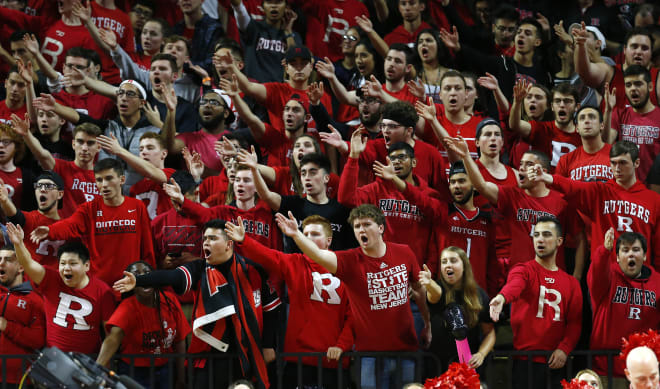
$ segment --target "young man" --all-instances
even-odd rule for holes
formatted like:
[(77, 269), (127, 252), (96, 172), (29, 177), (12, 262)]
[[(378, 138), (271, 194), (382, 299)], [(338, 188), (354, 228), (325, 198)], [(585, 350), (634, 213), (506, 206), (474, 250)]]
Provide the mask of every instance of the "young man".
[[(337, 386), (337, 361), (343, 352), (351, 349), (354, 341), (352, 319), (347, 290), (342, 281), (303, 254), (287, 254), (265, 247), (246, 235), (240, 216), (236, 225), (228, 222), (225, 227), (228, 237), (241, 247), (241, 251), (247, 256), (264, 267), (269, 274), (285, 281), (287, 286), (290, 306), (283, 352), (327, 352), (327, 360), (323, 360), (322, 382), (329, 388)], [(330, 221), (317, 214), (305, 218), (302, 223), (303, 234), (313, 241), (320, 250), (329, 250), (333, 238), (333, 234)], [(318, 375), (316, 358), (303, 358), (303, 384), (316, 385)], [(286, 359), (294, 363), (286, 365), (285, 372), (285, 387), (295, 387), (300, 384), (297, 380), (296, 357)], [(348, 367), (348, 360), (344, 359), (342, 364), (344, 368)]]
[(660, 238), (660, 195), (648, 189), (637, 179), (635, 170), (639, 163), (639, 152), (637, 147), (634, 143), (627, 141), (619, 141), (613, 145), (610, 154), (610, 163), (614, 178), (604, 183), (600, 182), (578, 182), (556, 175), (550, 175), (544, 172), (537, 166), (530, 170), (529, 180), (549, 185), (564, 194), (565, 199), (571, 203), (593, 221), (591, 237), (591, 252), (594, 253), (603, 242), (603, 238), (606, 232), (610, 227), (614, 227), (617, 234), (634, 231), (641, 233), (649, 241), (650, 265), (656, 269), (660, 269), (660, 244), (656, 244)]
[[(4, 308), (0, 314), (0, 353), (4, 355), (19, 354), (31, 355), (45, 345), (46, 329), (43, 301), (42, 297), (33, 290), (29, 281), (24, 281), (24, 270), (17, 258), (14, 247), (5, 246), (0, 249), (0, 291), (2, 295), (0, 302)], [(18, 387), (21, 380), (22, 372), (25, 365), (23, 360), (6, 358), (4, 363), (6, 374), (3, 380), (10, 387)]]
[(212, 64), (213, 48), (219, 38), (225, 34), (222, 24), (215, 18), (213, 18), (203, 12), (202, 7), (203, 0), (193, 0), (186, 2), (180, 2), (179, 7), (183, 15), (183, 20), (176, 24), (173, 29), (174, 34), (180, 35), (189, 39), (191, 43), (190, 60), (193, 64), (208, 70), (212, 69)]
[[(64, 184), (61, 177), (56, 173), (48, 171), (39, 176), (35, 181), (34, 189), (34, 193), (37, 200), (38, 209), (33, 211), (24, 212), (17, 208), (9, 198), (7, 189), (0, 179), (0, 207), (8, 220), (15, 224), (23, 227), (27, 234), (31, 233), (33, 229), (41, 225), (50, 225), (61, 219), (58, 213), (61, 204), (64, 191)], [(66, 242), (60, 240), (56, 241), (44, 240), (37, 245), (30, 241), (26, 242), (26, 246), (32, 257), (38, 262), (44, 266), (53, 269), (57, 269), (57, 249)]]
[[(416, 351), (418, 347), (407, 290), (412, 286), (415, 300), (424, 320), (421, 343), (427, 348), (431, 338), (430, 319), (423, 286), (419, 283), (418, 276), (420, 268), (414, 254), (407, 246), (384, 241), (385, 217), (381, 211), (372, 204), (363, 204), (353, 209), (349, 217), (356, 238), (360, 244), (359, 248), (335, 252), (322, 250), (298, 229), (298, 223), (289, 212), (288, 218), (278, 213), (276, 217), (281, 231), (293, 239), (304, 254), (343, 281), (347, 289), (354, 319), (355, 351)], [(377, 381), (380, 388), (394, 388), (396, 384), (391, 376), (399, 373), (403, 383), (412, 382), (414, 373), (414, 360), (403, 359), (399, 365), (394, 359), (384, 358), (385, 367), (377, 367), (375, 358), (361, 358), (361, 388), (376, 388)]]
[(100, 349), (104, 324), (110, 317), (115, 308), (114, 296), (110, 287), (100, 280), (88, 274), (90, 267), (89, 251), (81, 242), (75, 242), (64, 244), (58, 249), (59, 273), (43, 266), (34, 260), (23, 243), (24, 235), (22, 227), (7, 223), (7, 231), (16, 251), (16, 257), (30, 279), (44, 298), (44, 310), (47, 318), (46, 327), (46, 345), (50, 347), (54, 346), (66, 352), (79, 352), (89, 354), (97, 353)]
[(637, 178), (644, 183), (656, 156), (660, 154), (660, 108), (652, 102), (651, 96), (654, 88), (649, 71), (640, 65), (630, 65), (624, 72), (625, 95), (629, 106), (624, 106), (617, 104), (612, 113), (610, 130), (607, 141), (613, 143), (616, 139), (630, 141), (636, 144), (639, 149), (639, 166), (637, 170)]
[(11, 121), (11, 115), (14, 114), (22, 118), (23, 118), (27, 111), (26, 103), (27, 83), (20, 75), (17, 66), (12, 66), (5, 80), (4, 85), (6, 92), (6, 96), (5, 100), (0, 101), (0, 123), (5, 123), (9, 124)]
[(514, 87), (514, 100), (509, 115), (509, 129), (521, 136), (522, 140), (528, 143), (532, 149), (541, 151), (551, 157), (551, 165), (554, 170), (562, 155), (574, 150), (582, 144), (574, 120), (575, 112), (579, 107), (578, 92), (572, 85), (565, 83), (560, 84), (552, 90), (552, 99), (551, 106), (556, 120), (550, 122), (526, 121), (521, 119), (523, 102), (532, 85), (523, 80), (518, 80)]
[(96, 163), (94, 169), (97, 188), (101, 196), (79, 206), (72, 216), (48, 226), (39, 226), (32, 231), (31, 240), (36, 243), (48, 238), (54, 240), (84, 239), (90, 249), (91, 273), (109, 285), (122, 277), (122, 271), (131, 263), (137, 260), (143, 260), (155, 266), (152, 240), (148, 213), (142, 201), (122, 195), (121, 187), (125, 180), (123, 165), (119, 160), (106, 158)]
[(403, 19), (403, 23), (397, 27), (383, 38), (389, 47), (395, 43), (399, 43), (407, 45), (411, 45), (415, 43), (420, 32), (433, 27), (421, 19), (426, 7), (426, 1), (422, 0), (398, 0), (398, 9)]
[(576, 131), (580, 135), (582, 144), (576, 150), (564, 155), (560, 158), (555, 171), (556, 174), (578, 181), (598, 181), (605, 182), (613, 178), (612, 171), (610, 167), (609, 154), (611, 149), (611, 145), (603, 141), (601, 134), (603, 127), (603, 114), (599, 109), (593, 106), (581, 106), (576, 113)]
[(553, 387), (558, 387), (565, 376), (562, 370), (570, 353), (577, 343), (581, 331), (582, 295), (579, 282), (557, 266), (556, 258), (563, 241), (562, 227), (555, 217), (543, 216), (537, 219), (532, 236), (535, 255), (534, 259), (513, 268), (509, 274), (506, 285), (502, 289), (490, 302), (490, 314), (493, 321), (498, 321), (504, 304), (511, 303), (511, 324), (514, 336), (514, 349), (519, 350), (545, 350), (553, 352), (546, 361), (545, 357), (535, 357), (531, 369), (528, 369), (528, 360), (514, 359), (513, 378), (513, 388), (528, 388), (528, 382), (534, 388), (545, 386), (548, 374)]
[[(615, 349), (621, 347), (621, 339), (635, 333), (657, 328), (660, 323), (660, 313), (657, 308), (655, 298), (660, 292), (660, 274), (643, 264), (647, 259), (647, 242), (643, 235), (636, 232), (623, 232), (616, 241), (616, 264), (611, 261), (615, 233), (614, 228), (610, 228), (605, 235), (603, 243), (592, 256), (592, 262), (587, 278), (593, 310), (593, 327), (589, 346), (593, 349)], [(607, 361), (605, 357), (595, 357), (595, 371), (602, 375), (607, 375)], [(624, 362), (620, 359), (614, 359), (614, 376), (624, 377)]]
[[(260, 388), (269, 388), (266, 366), (262, 352), (262, 327), (268, 331), (275, 328), (275, 323), (263, 322), (270, 319), (281, 302), (275, 293), (270, 293), (263, 269), (250, 260), (235, 253), (234, 245), (225, 232), (226, 224), (223, 220), (213, 219), (205, 224), (203, 230), (203, 246), (204, 258), (183, 265), (173, 270), (157, 271), (135, 277), (132, 273), (124, 272), (124, 277), (115, 283), (114, 289), (124, 294), (138, 286), (171, 286), (178, 295), (193, 290), (197, 301), (193, 313), (193, 336), (188, 350), (188, 354), (211, 353), (237, 353), (244, 364), (233, 359), (221, 358), (210, 361), (206, 358), (195, 358), (194, 387), (223, 388), (230, 384), (228, 371), (233, 368), (233, 380), (238, 377), (249, 378)], [(215, 386), (210, 386), (209, 376), (214, 376)]]

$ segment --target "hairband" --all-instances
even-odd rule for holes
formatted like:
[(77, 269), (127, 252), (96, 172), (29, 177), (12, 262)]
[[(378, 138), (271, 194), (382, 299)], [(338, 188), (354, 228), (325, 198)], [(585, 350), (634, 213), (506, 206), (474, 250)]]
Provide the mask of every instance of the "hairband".
[(123, 85), (128, 84), (135, 86), (137, 88), (141, 95), (143, 100), (146, 100), (147, 96), (145, 89), (137, 82), (133, 80), (129, 79), (130, 80), (125, 80), (120, 83), (119, 88)]

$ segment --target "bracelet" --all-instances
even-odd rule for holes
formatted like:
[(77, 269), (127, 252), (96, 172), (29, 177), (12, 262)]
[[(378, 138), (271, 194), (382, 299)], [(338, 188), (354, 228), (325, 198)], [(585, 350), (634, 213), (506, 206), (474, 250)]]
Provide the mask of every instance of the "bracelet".
[(295, 36), (294, 35), (293, 33), (292, 33), (287, 34), (285, 35), (285, 39), (287, 39)]
[(202, 84), (206, 84), (207, 82), (211, 82), (211, 77), (206, 77), (202, 79)]

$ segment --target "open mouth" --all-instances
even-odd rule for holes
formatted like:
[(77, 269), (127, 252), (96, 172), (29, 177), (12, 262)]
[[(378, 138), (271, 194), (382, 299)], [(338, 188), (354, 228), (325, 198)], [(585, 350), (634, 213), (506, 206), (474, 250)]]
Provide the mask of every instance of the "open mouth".
[(643, 61), (643, 57), (641, 56), (634, 56), (633, 58), (633, 62), (635, 62), (635, 64), (641, 64)]
[(365, 235), (361, 235), (359, 239), (360, 239), (361, 244), (366, 245), (368, 242), (368, 237)]
[(525, 43), (523, 39), (520, 39), (516, 41), (517, 46), (524, 46)]
[(361, 65), (357, 65), (357, 68), (359, 72), (363, 75), (364, 75), (366, 68), (367, 67), (363, 64)]
[(4, 269), (1, 269), (0, 272), (0, 277), (4, 276), (6, 273)]
[(43, 203), (47, 201), (47, 197), (44, 195), (40, 195), (39, 198), (39, 203)]
[(237, 189), (236, 191), (237, 195), (241, 197), (245, 195), (245, 190), (241, 189)]
[(449, 278), (453, 277), (455, 273), (454, 272), (453, 270), (449, 269), (445, 271), (445, 273), (448, 278)]
[(386, 144), (388, 147), (390, 144), (390, 137), (386, 135), (383, 136), (383, 137)]
[(208, 258), (210, 256), (211, 252), (209, 249), (203, 249), (204, 257), (204, 258)]
[(636, 267), (636, 263), (635, 260), (630, 259), (628, 263), (628, 267), (631, 268), (631, 269)]
[(292, 127), (294, 123), (293, 119), (289, 118), (287, 118), (286, 120), (285, 118), (285, 123), (288, 127)]
[(449, 99), (449, 104), (452, 105), (456, 105), (457, 103), (457, 99), (454, 97), (453, 97)]
[(127, 104), (119, 104), (119, 110), (120, 110), (124, 111), (128, 109), (128, 108)]
[(160, 85), (161, 83), (161, 78), (159, 77), (154, 77), (154, 86)]
[(63, 274), (63, 277), (67, 280), (71, 280), (73, 278), (73, 274)]
[(427, 57), (429, 52), (428, 48), (424, 47), (422, 47), (421, 52), (421, 53), (423, 57)]
[(557, 112), (557, 116), (561, 121), (566, 120), (567, 116), (567, 112), (564, 110), (560, 110)]

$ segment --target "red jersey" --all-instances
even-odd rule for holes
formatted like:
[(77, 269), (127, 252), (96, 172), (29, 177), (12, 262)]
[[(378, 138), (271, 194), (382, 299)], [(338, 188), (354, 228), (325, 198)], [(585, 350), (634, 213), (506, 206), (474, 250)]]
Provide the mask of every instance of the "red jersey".
[(69, 49), (80, 46), (89, 49), (98, 50), (98, 46), (95, 43), (84, 25), (71, 26), (67, 25), (60, 19), (56, 22), (47, 30), (41, 46), (41, 53), (55, 70), (61, 72), (65, 59), (66, 54)]
[[(625, 88), (622, 65), (616, 63), (610, 84), (610, 89), (616, 88), (616, 99), (618, 107), (623, 107), (629, 105), (625, 92)], [(656, 87), (659, 69), (652, 66), (649, 70), (651, 74), (651, 84), (654, 91)], [(656, 106), (658, 106), (657, 95), (652, 90), (649, 96), (652, 103)], [(604, 105), (604, 102), (600, 103)]]
[(588, 182), (591, 181), (598, 181), (605, 182), (613, 178), (610, 163), (609, 155), (611, 148), (610, 144), (605, 143), (603, 147), (598, 151), (594, 153), (587, 153), (582, 146), (571, 152), (562, 156), (559, 161), (556, 168), (555, 173), (564, 177), (570, 178), (571, 180)]
[[(286, 103), (293, 98), (302, 101), (306, 111), (309, 112), (309, 99), (306, 90), (299, 90), (294, 88), (285, 82), (270, 82), (262, 84), (266, 87), (267, 98), (263, 104), (268, 110), (269, 121), (273, 128), (279, 129), (283, 132), (284, 127), (283, 114)], [(329, 115), (333, 116), (331, 96), (325, 92), (321, 99), (321, 103), (327, 110)], [(311, 118), (308, 124), (308, 130), (317, 127)]]
[(414, 254), (407, 246), (394, 243), (386, 242), (386, 251), (384, 256), (378, 258), (366, 256), (360, 248), (336, 252), (337, 260), (337, 269), (335, 275), (344, 283), (348, 292), (353, 319), (356, 351), (417, 351), (418, 345), (408, 295), (408, 289), (411, 283), (417, 282), (420, 269)]
[[(152, 220), (157, 216), (172, 208), (172, 204), (168, 195), (163, 191), (162, 184), (150, 179), (144, 178), (133, 185), (132, 185), (129, 192), (131, 196), (143, 201), (146, 207), (150, 219)], [(165, 173), (168, 182), (175, 170), (170, 168), (165, 168), (161, 170)]]
[[(3, 308), (0, 316), (6, 318), (6, 328), (0, 332), (0, 354), (5, 355), (19, 354), (32, 355), (35, 351), (45, 346), (46, 328), (44, 310), (42, 297), (38, 293), (33, 292), (29, 282), (25, 282), (17, 286), (7, 289), (0, 285), (0, 304)], [(4, 382), (11, 384), (18, 384), (22, 376), (22, 359), (5, 359), (6, 374), (3, 378)]]
[(197, 224), (195, 220), (185, 217), (172, 208), (152, 220), (151, 225), (154, 242), (155, 255), (158, 261), (162, 260), (169, 253), (189, 252), (193, 255), (203, 257), (202, 246), (202, 231)]
[[(358, 187), (358, 159), (349, 157), (342, 173), (339, 186), (338, 201), (347, 207), (352, 208), (365, 203), (372, 204), (382, 210), (387, 222), (383, 238), (387, 241), (407, 245), (414, 252), (420, 267), (433, 258), (435, 254), (432, 230), (434, 222), (433, 217), (427, 213), (422, 213), (417, 201), (412, 201), (401, 192), (390, 182), (377, 178), (373, 183)], [(415, 177), (419, 186), (419, 190), (428, 195), (435, 195), (423, 179)]]
[(47, 319), (47, 347), (55, 346), (66, 352), (70, 351), (91, 354), (97, 353), (101, 345), (101, 331), (103, 331), (103, 323), (109, 319), (115, 308), (114, 294), (108, 285), (95, 277), (89, 276), (89, 283), (83, 289), (74, 289), (65, 285), (59, 273), (47, 268), (43, 280), (38, 286), (38, 290), (44, 298), (44, 307)]
[(6, 100), (2, 100), (0, 103), (0, 123), (11, 124), (11, 114), (15, 114), (22, 119), (23, 119), (27, 111), (27, 106), (24, 104), (17, 109), (11, 109), (6, 105)]
[[(660, 292), (660, 275), (651, 268), (643, 266), (641, 276), (632, 280), (621, 271), (619, 264), (611, 260), (612, 253), (600, 245), (591, 256), (592, 261), (587, 277), (593, 311), (593, 327), (590, 340), (590, 348), (595, 349), (618, 349), (622, 347), (622, 339), (633, 333), (645, 331), (649, 329), (657, 329), (660, 324), (660, 312), (657, 306), (657, 296)], [(595, 357), (595, 370), (602, 375), (607, 375), (607, 362), (605, 357)], [(619, 358), (614, 358), (614, 375), (624, 377), (625, 362)]]
[(57, 173), (62, 177), (64, 184), (63, 208), (59, 211), (60, 216), (66, 218), (73, 214), (80, 204), (94, 200), (101, 197), (95, 182), (95, 178), (93, 170), (88, 170), (80, 168), (72, 161), (67, 161), (59, 159), (55, 159), (55, 164), (53, 171)]
[(567, 133), (557, 127), (555, 121), (530, 121), (531, 131), (526, 140), (531, 145), (532, 149), (541, 151), (551, 158), (551, 167), (556, 167), (559, 160), (562, 156), (574, 150), (582, 145), (581, 136), (575, 131), (572, 133)]
[(220, 171), (224, 169), (220, 155), (215, 150), (215, 142), (219, 141), (225, 133), (215, 134), (211, 134), (203, 130), (193, 132), (181, 133), (176, 136), (183, 141), (190, 152), (198, 152), (204, 165), (208, 168), (216, 171)]
[[(544, 197), (533, 197), (525, 193), (523, 189), (516, 186), (498, 186), (499, 189), (497, 207), (508, 222), (512, 241), (516, 244), (516, 249), (510, 251), (509, 269), (513, 269), (515, 265), (526, 262), (535, 255), (532, 238), (533, 234), (533, 228), (540, 216), (553, 216), (559, 219), (567, 236), (570, 229), (566, 222), (569, 216), (567, 202), (559, 192), (552, 190)], [(557, 255), (557, 264), (561, 269), (565, 269), (563, 250), (559, 249)]]
[(403, 88), (396, 92), (391, 91), (387, 89), (387, 84), (385, 83), (381, 85), (383, 90), (391, 96), (399, 100), (408, 102), (414, 106), (414, 105), (418, 99), (415, 95), (412, 94), (408, 85), (404, 84)]
[[(30, 239), (25, 239), (24, 242), (33, 259), (45, 267), (58, 271), (59, 267), (59, 260), (57, 256), (57, 252), (60, 246), (66, 242), (63, 240), (51, 240), (45, 239), (36, 244)], [(23, 227), (26, 238), (36, 228), (40, 226), (48, 226), (58, 221), (47, 217), (37, 210), (28, 212), (23, 212), (25, 219), (25, 223)]]
[(568, 179), (554, 174), (554, 182), (553, 187), (564, 194), (566, 200), (572, 203), (593, 221), (591, 237), (591, 252), (595, 252), (598, 247), (602, 245), (605, 233), (611, 227), (615, 228), (617, 237), (623, 232), (630, 231), (638, 232), (646, 237), (648, 244), (647, 256), (650, 260), (649, 262), (656, 270), (660, 269), (660, 225), (660, 195), (648, 189), (639, 181), (627, 190), (622, 187), (614, 180), (610, 180), (605, 183), (597, 182), (585, 183)]
[(112, 285), (123, 276), (123, 271), (129, 264), (138, 260), (143, 260), (155, 266), (152, 238), (149, 219), (146, 208), (142, 201), (129, 197), (124, 197), (123, 203), (118, 206), (109, 206), (104, 203), (102, 198), (96, 198), (91, 201), (80, 205), (74, 214), (70, 217), (52, 224), (48, 235), (49, 239), (60, 240), (82, 239), (90, 251), (91, 274), (99, 278), (107, 284)]
[(61, 104), (74, 109), (80, 113), (86, 114), (97, 119), (111, 119), (115, 114), (115, 109), (116, 105), (114, 100), (91, 91), (81, 95), (70, 94), (63, 89), (59, 92), (52, 95), (61, 102)]
[[(117, 42), (127, 53), (131, 53), (135, 52), (135, 38), (131, 21), (128, 14), (119, 9), (109, 9), (102, 6), (95, 2), (91, 2), (92, 14), (92, 22), (100, 29), (111, 30), (116, 36)], [(102, 76), (105, 81), (112, 84), (119, 84), (122, 80), (117, 67), (110, 56), (106, 52), (98, 50), (102, 64)]]
[[(120, 353), (125, 354), (145, 354), (150, 355), (169, 354), (177, 352), (174, 347), (178, 342), (185, 341), (186, 336), (191, 332), (190, 326), (174, 294), (170, 292), (163, 292), (160, 296), (160, 313), (156, 307), (145, 306), (138, 301), (135, 294), (121, 302), (105, 325), (106, 333), (110, 333), (111, 327), (115, 326), (121, 328), (124, 334), (121, 344)], [(139, 367), (146, 367), (151, 366), (151, 358), (121, 358), (124, 362)], [(153, 362), (154, 366), (163, 366), (168, 362), (168, 358), (154, 358)]]
[[(4, 185), (8, 192), (9, 197), (16, 208), (21, 209), (21, 202), (23, 191), (23, 176), (21, 167), (17, 167), (11, 172), (6, 172), (0, 169), (0, 178), (4, 183)], [(32, 192), (28, 190), (28, 193)]]
[[(352, 318), (347, 291), (341, 280), (302, 254), (285, 254), (259, 244), (253, 239), (246, 236), (244, 242), (238, 246), (245, 256), (262, 265), (269, 274), (285, 281), (288, 289), (289, 303), (289, 311), (284, 348), (285, 352), (326, 352), (329, 347), (338, 347), (345, 351), (351, 350), (354, 341), (353, 336)], [(304, 364), (317, 365), (317, 359), (312, 357), (303, 358)], [(323, 358), (324, 367), (336, 367), (337, 363)], [(349, 360), (344, 359), (346, 367)]]
[[(290, 170), (290, 166), (278, 166), (272, 168), (275, 170), (276, 178), (271, 190), (284, 196), (287, 195), (297, 195), (293, 183)], [(327, 196), (330, 198), (336, 198), (338, 191), (340, 181), (340, 177), (334, 173), (330, 173), (326, 189)]]
[(428, 29), (432, 29), (432, 26), (427, 23), (422, 21), (419, 27), (415, 31), (411, 32), (407, 31), (402, 24), (400, 25), (391, 32), (384, 37), (385, 42), (390, 46), (394, 43), (402, 43), (407, 45), (411, 45), (416, 43), (417, 37), (422, 30)]
[[(457, 124), (450, 121), (445, 114), (445, 108), (443, 104), (435, 104), (436, 110), (436, 116), (438, 120), (452, 138), (459, 136), (463, 137), (468, 145), (470, 154), (473, 159), (478, 159), (478, 155), (476, 143), (476, 128), (483, 118), (479, 116), (471, 116), (469, 120), (461, 124)], [(439, 140), (429, 123), (425, 122), (424, 134), (422, 139), (426, 142), (433, 145), (439, 149), (444, 159), (445, 165), (448, 169), (450, 165), (448, 159), (447, 152)]]
[(217, 176), (211, 176), (204, 178), (202, 182), (199, 186), (199, 197), (201, 202), (205, 202), (209, 197), (220, 192), (226, 192), (229, 184), (228, 178), (226, 174), (226, 170), (223, 168)]
[(645, 183), (649, 171), (657, 155), (660, 155), (660, 108), (655, 106), (653, 110), (647, 113), (643, 114), (636, 113), (632, 107), (626, 107), (624, 108), (616, 107), (612, 114), (611, 124), (611, 128), (617, 131), (619, 140), (626, 140), (635, 143), (639, 148), (639, 156), (640, 164), (636, 171), (638, 179)]

